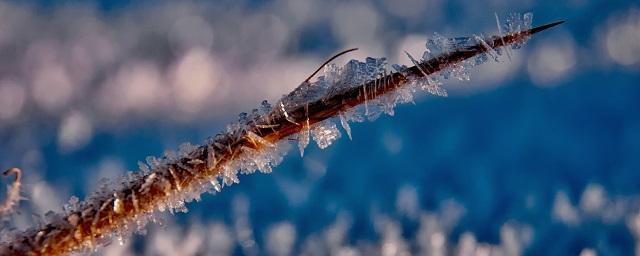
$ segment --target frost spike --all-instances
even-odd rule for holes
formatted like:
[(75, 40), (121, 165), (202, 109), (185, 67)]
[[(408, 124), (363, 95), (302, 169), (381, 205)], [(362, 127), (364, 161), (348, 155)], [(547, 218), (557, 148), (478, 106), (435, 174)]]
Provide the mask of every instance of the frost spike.
[[(501, 39), (503, 45), (504, 43), (505, 45), (504, 40), (502, 30), (498, 14), (496, 13), (494, 13), (496, 19), (496, 23), (499, 35)], [(512, 61), (511, 53), (509, 47), (505, 47), (505, 51), (510, 62)]]
[(305, 122), (304, 128), (301, 130), (298, 136), (298, 146), (301, 157), (305, 156), (304, 155), (305, 148), (308, 146), (310, 138), (310, 126), (308, 118)]
[(348, 122), (342, 113), (339, 114), (340, 117), (341, 125), (346, 132), (350, 140), (352, 140), (351, 129), (349, 124), (348, 123)]

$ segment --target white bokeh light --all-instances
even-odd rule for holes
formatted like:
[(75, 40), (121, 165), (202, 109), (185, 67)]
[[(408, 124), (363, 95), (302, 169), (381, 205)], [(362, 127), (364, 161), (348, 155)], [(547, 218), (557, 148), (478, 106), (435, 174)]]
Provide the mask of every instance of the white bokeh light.
[(208, 52), (201, 48), (195, 48), (188, 51), (175, 65), (172, 72), (172, 79), (173, 93), (178, 108), (183, 111), (189, 113), (194, 113), (200, 110), (214, 91), (218, 81), (218, 71), (215, 62)]
[(380, 16), (374, 8), (369, 4), (361, 2), (345, 2), (336, 7), (332, 19), (332, 29), (335, 36), (346, 47), (350, 47), (357, 46), (361, 48), (360, 50), (350, 54), (350, 58), (362, 59), (368, 56), (384, 56), (384, 51), (382, 48), (378, 34), (381, 27)]
[(572, 37), (567, 34), (561, 34), (538, 44), (530, 54), (527, 65), (529, 76), (534, 83), (539, 86), (546, 87), (556, 85), (561, 80), (567, 77), (569, 73), (573, 70), (576, 64), (577, 52), (575, 43)]
[(407, 56), (405, 52), (409, 53), (416, 58), (420, 58), (425, 50), (425, 44), (428, 38), (426, 35), (418, 34), (410, 34), (403, 37), (397, 44), (395, 50), (395, 54), (389, 60), (390, 63), (395, 63), (410, 66), (408, 65), (413, 65), (409, 58)]
[(430, 19), (434, 16), (438, 16), (441, 11), (442, 1), (440, 0), (384, 0), (383, 3), (387, 11), (391, 14), (397, 17), (404, 19), (411, 19), (426, 18)]
[(160, 72), (154, 62), (141, 61), (137, 62), (133, 62), (120, 68), (113, 79), (106, 83), (100, 96), (101, 109), (108, 114), (116, 116), (120, 116), (128, 112), (143, 113), (155, 111), (159, 111), (158, 107), (165, 102), (167, 92), (162, 83), (163, 79)]
[(291, 255), (296, 238), (296, 232), (295, 228), (291, 223), (287, 222), (281, 222), (283, 223), (278, 223), (271, 227), (267, 232), (265, 237), (267, 246), (266, 251), (270, 253), (268, 255), (281, 256)]
[(72, 151), (81, 148), (89, 142), (93, 135), (93, 124), (87, 115), (79, 111), (72, 111), (63, 118), (58, 131), (58, 146), (63, 151)]
[(57, 111), (69, 104), (74, 94), (74, 87), (66, 71), (60, 64), (52, 63), (43, 67), (35, 72), (32, 84), (32, 93), (33, 97), (40, 108), (46, 111)]
[(605, 37), (605, 43), (606, 51), (611, 59), (618, 64), (623, 65), (633, 65), (640, 64), (640, 9), (631, 9), (625, 17), (621, 18), (615, 17), (607, 29)]
[(0, 81), (0, 120), (9, 120), (14, 118), (18, 116), (25, 105), (26, 91), (24, 87), (12, 81)]

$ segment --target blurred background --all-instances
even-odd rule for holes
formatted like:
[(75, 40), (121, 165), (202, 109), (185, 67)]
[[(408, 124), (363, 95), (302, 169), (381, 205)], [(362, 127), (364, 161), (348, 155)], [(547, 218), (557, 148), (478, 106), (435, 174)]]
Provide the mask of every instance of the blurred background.
[(47, 211), (60, 211), (72, 195), (81, 199), (92, 192), (101, 178), (114, 178), (137, 167), (137, 161), (187, 142), (196, 144), (224, 129), (240, 112), (249, 111), (265, 99), (273, 102), (294, 88), (333, 53), (356, 46), (361, 49), (337, 60), (340, 65), (352, 58), (388, 56), (389, 63), (410, 64), (403, 51), (421, 56), (428, 35), (460, 36), (497, 33), (495, 14), (504, 17), (513, 12), (534, 12), (534, 26), (563, 19), (567, 23), (536, 36), (504, 63), (487, 63), (472, 71), (470, 82), (446, 81), (450, 97), (417, 96), (415, 105), (399, 105), (394, 116), (352, 125), (353, 140), (344, 137), (325, 151), (310, 145), (303, 158), (293, 149), (272, 174), (241, 175), (240, 183), (188, 206), (189, 214), (167, 214), (163, 225), (150, 224), (146, 236), (134, 235), (120, 245), (117, 241), (94, 254), (99, 255), (293, 255), (640, 255), (640, 5), (637, 1), (429, 0), (321, 1), (299, 0), (249, 1), (42, 1), (0, 1), (0, 170), (15, 166), (24, 169), (22, 196), (17, 212), (5, 219), (4, 229), (34, 226)]

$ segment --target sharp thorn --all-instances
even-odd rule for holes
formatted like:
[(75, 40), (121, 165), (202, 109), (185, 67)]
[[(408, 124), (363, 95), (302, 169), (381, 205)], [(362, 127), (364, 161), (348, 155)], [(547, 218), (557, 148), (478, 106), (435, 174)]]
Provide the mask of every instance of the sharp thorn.
[(529, 32), (530, 34), (534, 34), (550, 28), (561, 24), (565, 22), (566, 21), (558, 21), (556, 22), (555, 22), (543, 25), (530, 29)]

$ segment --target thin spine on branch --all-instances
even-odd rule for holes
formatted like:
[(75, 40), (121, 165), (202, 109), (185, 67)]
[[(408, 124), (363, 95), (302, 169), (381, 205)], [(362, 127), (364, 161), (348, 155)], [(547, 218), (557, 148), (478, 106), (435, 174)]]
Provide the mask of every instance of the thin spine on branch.
[[(64, 212), (47, 214), (43, 225), (15, 234), (0, 245), (0, 253), (16, 255), (57, 255), (94, 248), (113, 237), (127, 236), (134, 231), (143, 229), (147, 222), (154, 219), (158, 211), (186, 211), (185, 202), (198, 201), (202, 193), (209, 191), (219, 191), (222, 187), (238, 182), (237, 172), (250, 173), (256, 170), (268, 172), (282, 160), (289, 139), (297, 140), (302, 153), (312, 136), (322, 149), (340, 136), (334, 123), (327, 124), (328, 119), (339, 117), (343, 127), (351, 137), (348, 121), (360, 121), (367, 117), (373, 120), (379, 112), (393, 113), (393, 106), (399, 102), (411, 101), (411, 94), (417, 85), (435, 95), (446, 94), (436, 77), (456, 76), (466, 81), (465, 64), (475, 65), (486, 59), (485, 54), (494, 55), (503, 46), (518, 46), (531, 35), (561, 23), (557, 22), (530, 29), (530, 16), (524, 15), (525, 21), (516, 28), (506, 29), (507, 34), (488, 38), (472, 37), (441, 40), (439, 45), (441, 52), (436, 55), (428, 49), (420, 62), (411, 58), (415, 65), (411, 67), (394, 66), (398, 72), (387, 72), (385, 59), (367, 58), (365, 63), (352, 60), (341, 69), (331, 64), (324, 67), (325, 74), (312, 83), (307, 79), (296, 89), (284, 97), (273, 107), (266, 101), (250, 114), (241, 113), (239, 122), (229, 125), (226, 132), (217, 135), (200, 146), (185, 145), (181, 147), (180, 152), (168, 154), (161, 158), (148, 157), (147, 164), (140, 163), (141, 171), (128, 173), (120, 182), (103, 186), (82, 202), (65, 207)], [(359, 105), (365, 105), (364, 117), (356, 113)], [(379, 111), (369, 110), (379, 106)]]

